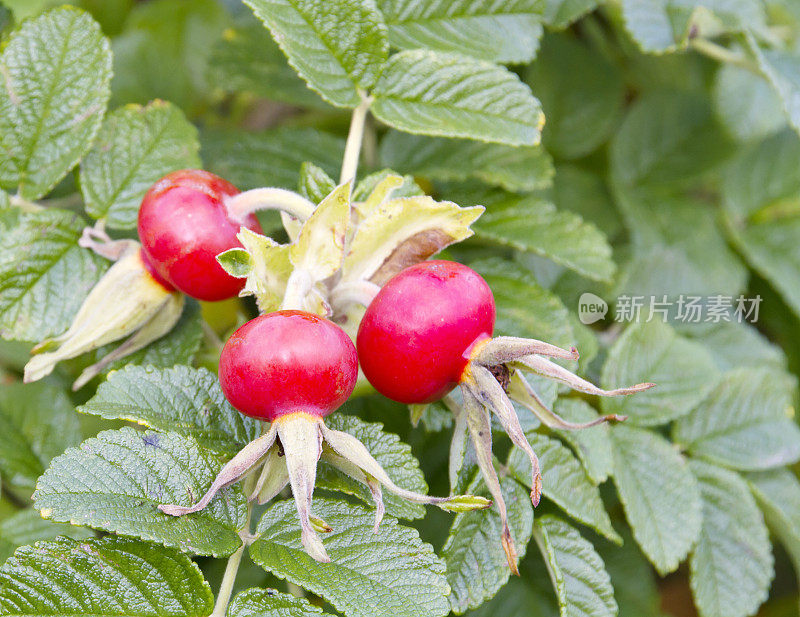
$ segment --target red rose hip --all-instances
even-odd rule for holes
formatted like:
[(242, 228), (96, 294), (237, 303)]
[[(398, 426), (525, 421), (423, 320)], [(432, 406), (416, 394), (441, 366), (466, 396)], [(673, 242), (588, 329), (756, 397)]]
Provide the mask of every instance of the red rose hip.
[(491, 290), (482, 277), (468, 266), (448, 261), (428, 261), (409, 267), (395, 276), (384, 286), (371, 303), (360, 325), (357, 340), (359, 358), (366, 377), (377, 390), (389, 398), (404, 403), (424, 403), (438, 400), (458, 384), (469, 361), (470, 352), (476, 344), (491, 337), (495, 321), (495, 306)]
[(189, 296), (202, 300), (213, 301), (237, 296), (245, 281), (229, 276), (216, 261), (216, 256), (229, 249), (241, 246), (236, 236), (242, 226), (261, 233), (260, 225), (251, 213), (239, 222), (230, 217), (224, 201), (240, 192), (235, 186), (214, 174), (201, 170), (181, 170), (166, 175), (152, 186), (143, 199), (138, 215), (138, 230), (144, 262), (160, 282), (166, 282)]
[(239, 328), (225, 344), (220, 358), (219, 377), (223, 392), (231, 404), (243, 414), (271, 422), (284, 415), (301, 412), (320, 418), (327, 416), (345, 402), (355, 386), (358, 374), (358, 361), (355, 347), (344, 331), (333, 323), (321, 317), (303, 311), (287, 310), (259, 316)]

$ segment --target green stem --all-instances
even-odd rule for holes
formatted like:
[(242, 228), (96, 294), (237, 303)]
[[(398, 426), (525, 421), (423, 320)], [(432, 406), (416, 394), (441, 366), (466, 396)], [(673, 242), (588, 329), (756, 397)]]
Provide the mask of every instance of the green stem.
[(10, 195), (9, 198), (11, 205), (18, 207), (25, 212), (35, 212), (43, 210), (42, 206), (36, 203), (26, 199), (18, 195)]
[(245, 526), (246, 533), (240, 533), (242, 540), (242, 546), (234, 553), (229, 557), (217, 597), (213, 611), (210, 617), (225, 617), (232, 592), (236, 579), (243, 554), (250, 542), (250, 523), (252, 511), (252, 505), (248, 503), (247, 518)]
[(366, 117), (372, 101), (371, 97), (366, 97), (362, 95), (361, 103), (354, 109), (345, 148), (340, 178), (340, 184), (355, 179), (361, 148)]
[(690, 45), (696, 51), (708, 57), (723, 63), (731, 64), (745, 69), (758, 75), (762, 75), (762, 71), (756, 62), (750, 58), (744, 55), (717, 44), (707, 39), (701, 38), (696, 38), (691, 40)]

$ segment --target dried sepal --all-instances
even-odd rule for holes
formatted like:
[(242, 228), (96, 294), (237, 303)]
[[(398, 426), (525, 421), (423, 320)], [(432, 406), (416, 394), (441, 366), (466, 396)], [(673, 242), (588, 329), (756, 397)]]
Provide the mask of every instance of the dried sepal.
[(629, 387), (608, 390), (602, 389), (587, 381), (548, 359), (535, 355), (528, 355), (516, 359), (512, 364), (517, 368), (550, 378), (566, 385), (575, 390), (593, 395), (604, 396), (612, 396), (629, 395), (646, 390), (655, 386), (655, 383), (642, 383)]
[(256, 500), (259, 505), (263, 505), (270, 501), (288, 485), (289, 481), (288, 471), (278, 448), (272, 447), (264, 458), (261, 470), (252, 492), (247, 499), (250, 501)]
[(528, 355), (535, 354), (556, 358), (570, 360), (579, 360), (578, 350), (574, 347), (568, 350), (539, 340), (514, 337), (495, 337), (477, 346), (471, 357), (471, 361), (487, 366), (493, 366), (509, 362)]
[(317, 464), (322, 452), (322, 422), (320, 418), (301, 413), (297, 413), (279, 418), (273, 425), (277, 426), (278, 434), (283, 449), (285, 462), (301, 528), (301, 541), (307, 553), (319, 562), (330, 562), (330, 558), (310, 519)]
[(534, 507), (538, 506), (541, 497), (542, 487), (542, 480), (538, 458), (524, 433), (515, 410), (510, 400), (494, 376), (487, 368), (474, 364), (470, 366), (468, 378), (462, 383), (462, 389), (467, 390), (488, 409), (496, 415), (513, 444), (519, 448), (528, 456), (531, 466), (531, 500)]
[(513, 574), (518, 576), (518, 555), (509, 529), (507, 509), (503, 496), (499, 478), (494, 466), (492, 451), (492, 439), (490, 413), (468, 388), (463, 388), (463, 406), (462, 413), (476, 452), (476, 459), (484, 481), (496, 505), (502, 526), (501, 540), (509, 567)]
[(116, 359), (137, 350), (168, 332), (178, 320), (181, 312), (175, 310), (182, 302), (179, 292), (169, 291), (152, 277), (144, 267), (138, 245), (133, 246), (107, 271), (85, 299), (68, 330), (60, 336), (43, 341), (32, 349), (34, 355), (25, 367), (24, 382), (33, 382), (50, 374), (58, 362), (72, 358), (145, 329), (129, 346), (126, 354), (117, 354)]
[(374, 526), (374, 533), (378, 533), (380, 525), (385, 514), (385, 505), (383, 501), (382, 491), (380, 483), (373, 477), (366, 473), (356, 465), (332, 451), (326, 445), (323, 449), (321, 459), (352, 479), (365, 485), (369, 491), (372, 497), (376, 507), (375, 521)]
[(627, 416), (612, 414), (606, 415), (585, 423), (575, 423), (566, 420), (546, 406), (521, 372), (516, 371), (511, 375), (507, 391), (510, 398), (532, 411), (543, 424), (549, 428), (560, 430), (579, 430), (589, 428), (607, 422), (620, 422), (626, 420)]

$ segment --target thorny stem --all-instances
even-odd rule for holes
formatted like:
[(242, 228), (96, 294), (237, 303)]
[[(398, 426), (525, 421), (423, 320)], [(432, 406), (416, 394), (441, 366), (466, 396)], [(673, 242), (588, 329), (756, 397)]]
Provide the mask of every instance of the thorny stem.
[(250, 523), (252, 511), (252, 504), (248, 503), (247, 508), (247, 517), (244, 531), (239, 534), (242, 539), (242, 546), (234, 553), (229, 557), (217, 597), (213, 611), (210, 617), (225, 617), (232, 592), (238, 571), (244, 552), (253, 539), (250, 533)]
[(723, 63), (731, 64), (747, 70), (759, 75), (763, 74), (761, 69), (755, 61), (750, 58), (704, 38), (695, 38), (690, 40), (690, 46), (696, 51), (708, 57)]
[(355, 179), (364, 131), (366, 116), (373, 99), (362, 94), (361, 103), (354, 109), (345, 148), (340, 178), (340, 184)]

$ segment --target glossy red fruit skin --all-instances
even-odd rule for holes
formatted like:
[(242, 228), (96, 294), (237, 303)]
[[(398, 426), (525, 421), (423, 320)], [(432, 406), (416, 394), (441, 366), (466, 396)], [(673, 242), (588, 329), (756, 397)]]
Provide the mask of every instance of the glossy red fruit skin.
[(355, 347), (345, 332), (331, 321), (304, 311), (287, 310), (262, 315), (241, 326), (224, 345), (219, 366), (219, 378), (223, 392), (230, 403), (244, 415), (271, 422), (284, 415), (300, 412), (323, 418), (343, 404), (354, 389), (358, 375), (358, 359)]
[(373, 387), (388, 398), (407, 404), (432, 402), (438, 400), (458, 384), (469, 360), (469, 354), (476, 343), (491, 337), (496, 316), (493, 295), (488, 285), (478, 273), (463, 264), (446, 261), (428, 261), (406, 268), (388, 281), (371, 303), (360, 325), (357, 337), (357, 347), (362, 370)]
[[(236, 296), (246, 281), (229, 276), (216, 261), (217, 254), (241, 245), (236, 237), (242, 225), (230, 219), (223, 204), (224, 198), (240, 193), (235, 186), (214, 174), (201, 170), (180, 170), (164, 176), (151, 187), (143, 199), (138, 216), (138, 230), (143, 256), (159, 277), (184, 293), (199, 300), (216, 301)], [(243, 225), (256, 232), (263, 233), (256, 217), (249, 215)]]

